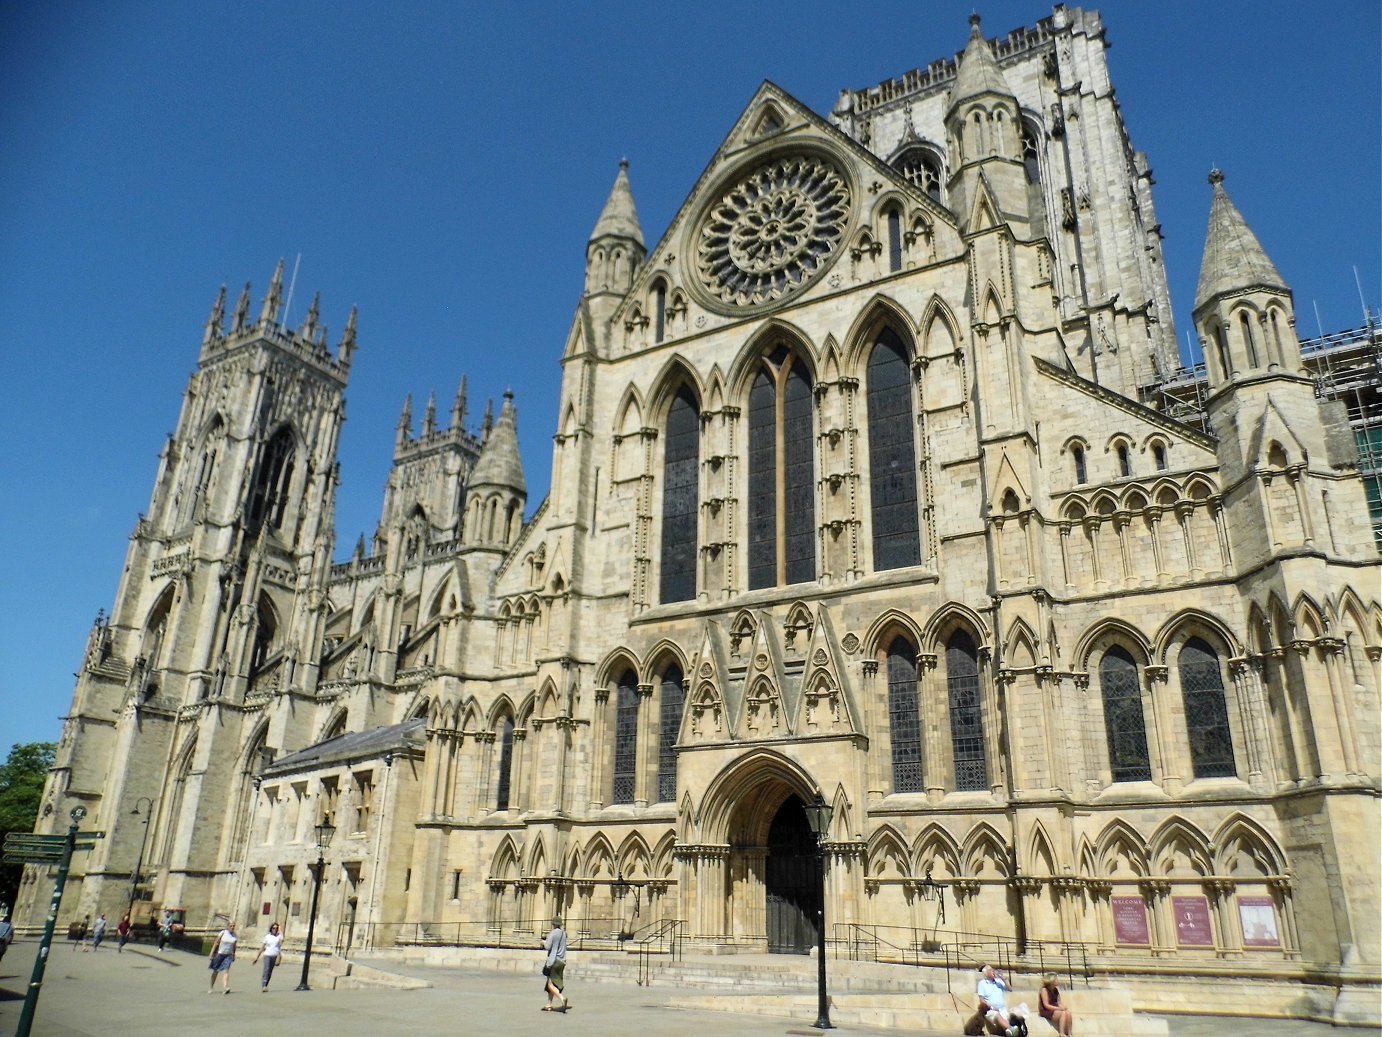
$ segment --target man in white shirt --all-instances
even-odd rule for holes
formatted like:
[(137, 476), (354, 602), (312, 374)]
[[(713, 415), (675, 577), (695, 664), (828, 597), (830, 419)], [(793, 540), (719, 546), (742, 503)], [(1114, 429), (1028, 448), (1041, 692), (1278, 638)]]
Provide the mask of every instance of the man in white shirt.
[(985, 965), (981, 971), (981, 976), (976, 988), (976, 994), (992, 1033), (1004, 1034), (1008, 1037), (1027, 1037), (1027, 1029), (1024, 1018), (1016, 1014), (1010, 1014), (1006, 1004), (1007, 993), (1010, 989), (1006, 982), (991, 965)]

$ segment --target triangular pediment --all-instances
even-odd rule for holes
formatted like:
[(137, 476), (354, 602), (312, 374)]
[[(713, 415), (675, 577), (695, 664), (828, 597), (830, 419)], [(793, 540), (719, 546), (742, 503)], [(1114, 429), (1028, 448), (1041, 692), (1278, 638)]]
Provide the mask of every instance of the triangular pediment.
[(778, 737), (791, 733), (793, 725), (783, 695), (783, 678), (782, 651), (773, 625), (767, 615), (760, 613), (745, 677), (740, 727), (744, 737), (759, 739)]
[(732, 715), (727, 704), (726, 665), (723, 648), (719, 643), (713, 625), (708, 623), (704, 627), (699, 649), (692, 659), (687, 682), (687, 694), (682, 727), (679, 740), (682, 744), (723, 742), (733, 737), (731, 722)]
[(846, 656), (835, 634), (828, 610), (823, 605), (818, 611), (806, 651), (806, 667), (802, 682), (801, 711), (797, 729), (809, 734), (825, 734), (853, 732), (857, 730), (856, 719), (859, 715), (846, 679)]
[(1248, 456), (1249, 463), (1259, 466), (1268, 466), (1270, 447), (1273, 442), (1279, 443), (1292, 463), (1308, 461), (1308, 450), (1292, 430), (1270, 395), (1262, 412), (1254, 424)]
[[(934, 229), (937, 254), (961, 255), (964, 249), (955, 215), (883, 161), (776, 85), (765, 81), (735, 122), (660, 239), (651, 249), (628, 294), (611, 318), (611, 327), (620, 328), (629, 323), (635, 308), (643, 312), (655, 282), (661, 279), (671, 290), (688, 289), (696, 297), (704, 295), (699, 275), (693, 275), (698, 251), (697, 228), (701, 218), (741, 176), (750, 174), (758, 164), (793, 155), (816, 155), (840, 171), (849, 191), (847, 212), (834, 247), (810, 286), (792, 296), (799, 299), (821, 288), (827, 268), (839, 268), (857, 231), (870, 219), (873, 206), (885, 194), (904, 200), (909, 212), (924, 216)], [(763, 306), (745, 310), (744, 317), (763, 313)]]

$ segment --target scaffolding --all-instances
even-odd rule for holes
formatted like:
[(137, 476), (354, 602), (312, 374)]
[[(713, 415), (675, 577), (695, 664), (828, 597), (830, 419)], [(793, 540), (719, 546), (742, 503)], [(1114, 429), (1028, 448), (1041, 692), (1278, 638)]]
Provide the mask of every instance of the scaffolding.
[[(1314, 379), (1316, 397), (1323, 401), (1336, 401), (1344, 405), (1358, 451), (1357, 469), (1364, 480), (1375, 546), (1382, 554), (1382, 317), (1369, 315), (1363, 326), (1300, 341), (1302, 360), (1308, 374)], [(1198, 430), (1212, 435), (1205, 408), (1208, 384), (1204, 363), (1178, 369), (1171, 377), (1143, 390), (1143, 401), (1150, 406)]]

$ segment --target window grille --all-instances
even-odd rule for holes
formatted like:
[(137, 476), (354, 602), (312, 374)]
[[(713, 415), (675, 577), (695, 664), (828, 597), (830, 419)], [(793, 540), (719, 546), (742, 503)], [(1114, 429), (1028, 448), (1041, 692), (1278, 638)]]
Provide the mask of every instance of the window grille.
[(886, 570), (919, 564), (920, 555), (914, 425), (910, 371), (902, 341), (888, 328), (880, 335), (869, 359), (867, 395), (872, 528), (875, 570)]
[(635, 796), (637, 753), (637, 731), (639, 707), (640, 703), (634, 674), (629, 670), (619, 680), (616, 697), (615, 743), (612, 800), (616, 804), (632, 803)]
[(1237, 773), (1228, 718), (1224, 686), (1217, 654), (1204, 640), (1195, 638), (1186, 643), (1180, 654), (1179, 669), (1184, 699), (1187, 733), (1195, 778), (1232, 777)]
[(1104, 709), (1110, 768), (1113, 782), (1151, 780), (1151, 774), (1138, 670), (1132, 657), (1124, 648), (1115, 646), (1105, 653), (1100, 665), (1100, 685)]
[(504, 811), (510, 809), (510, 797), (514, 736), (514, 723), (510, 717), (505, 716), (500, 723), (499, 741), (500, 749), (498, 765), (496, 803), (496, 810)]
[(660, 577), (660, 600), (665, 603), (695, 599), (697, 548), (699, 443), (699, 410), (696, 399), (688, 387), (682, 387), (668, 413), (666, 442), (664, 450), (662, 530)]
[(977, 649), (971, 636), (966, 631), (958, 631), (951, 636), (947, 648), (947, 677), (956, 791), (983, 791), (989, 788), (986, 759)]
[(905, 638), (897, 637), (889, 648), (887, 665), (890, 727), (892, 750), (893, 792), (923, 792), (922, 750), (917, 681), (917, 654), (915, 649)]
[(659, 802), (674, 802), (676, 797), (677, 779), (677, 761), (675, 746), (679, 733), (683, 710), (684, 695), (682, 670), (675, 665), (671, 665), (663, 675), (660, 692), (660, 736), (657, 798)]

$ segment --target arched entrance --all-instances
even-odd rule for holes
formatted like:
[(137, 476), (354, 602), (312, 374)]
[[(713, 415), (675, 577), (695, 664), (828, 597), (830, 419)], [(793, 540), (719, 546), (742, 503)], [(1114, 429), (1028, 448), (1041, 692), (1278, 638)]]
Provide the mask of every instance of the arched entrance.
[(819, 862), (815, 839), (808, 825), (802, 801), (792, 794), (781, 804), (769, 828), (765, 864), (765, 883), (768, 950), (774, 953), (807, 954), (817, 945), (821, 912)]

